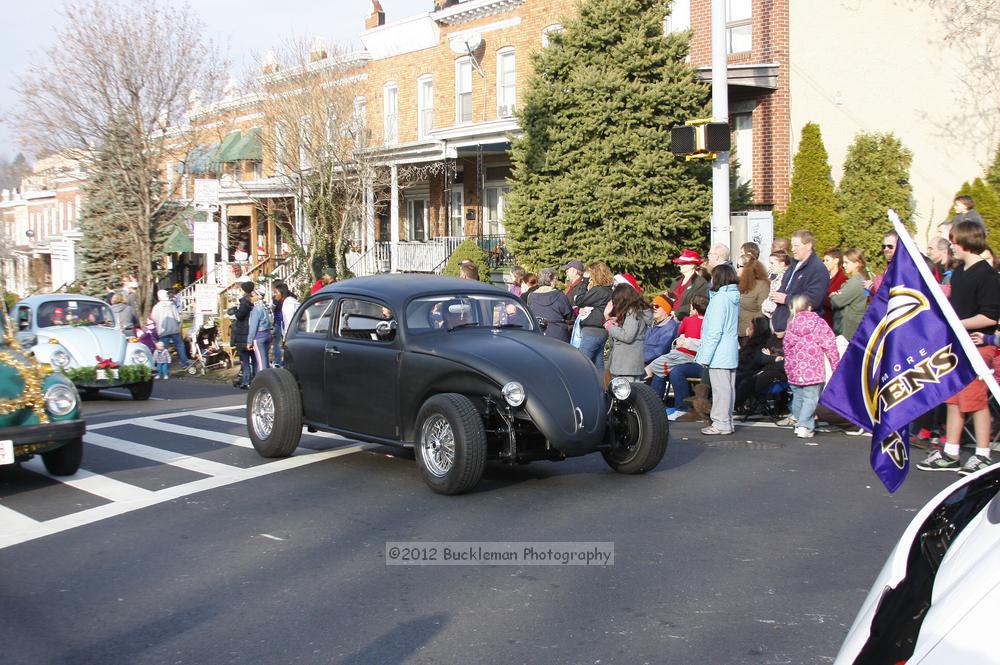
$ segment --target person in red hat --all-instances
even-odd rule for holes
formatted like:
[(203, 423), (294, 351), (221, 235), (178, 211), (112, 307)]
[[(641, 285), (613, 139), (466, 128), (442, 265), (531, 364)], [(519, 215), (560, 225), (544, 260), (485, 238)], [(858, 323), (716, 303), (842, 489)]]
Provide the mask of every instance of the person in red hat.
[(680, 322), (691, 313), (691, 299), (697, 295), (707, 296), (709, 286), (708, 281), (702, 273), (701, 268), (703, 261), (701, 255), (694, 250), (684, 249), (678, 257), (674, 258), (672, 262), (679, 267), (681, 275), (670, 287), (670, 291), (674, 296), (674, 315)]
[(629, 273), (620, 273), (615, 275), (613, 279), (616, 284), (627, 284), (637, 291), (641, 293), (638, 283), (634, 276)]

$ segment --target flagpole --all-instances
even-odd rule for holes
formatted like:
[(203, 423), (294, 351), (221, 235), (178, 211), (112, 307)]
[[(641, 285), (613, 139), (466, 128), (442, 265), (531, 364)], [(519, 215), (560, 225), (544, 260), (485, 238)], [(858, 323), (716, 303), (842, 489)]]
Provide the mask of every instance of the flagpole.
[(953, 330), (963, 349), (980, 378), (984, 380), (995, 399), (1000, 403), (1000, 386), (997, 382), (992, 369), (987, 366), (967, 331), (926, 264), (919, 250), (895, 211), (889, 208), (888, 216), (901, 243), (912, 259), (926, 285), (942, 311), (949, 325)]

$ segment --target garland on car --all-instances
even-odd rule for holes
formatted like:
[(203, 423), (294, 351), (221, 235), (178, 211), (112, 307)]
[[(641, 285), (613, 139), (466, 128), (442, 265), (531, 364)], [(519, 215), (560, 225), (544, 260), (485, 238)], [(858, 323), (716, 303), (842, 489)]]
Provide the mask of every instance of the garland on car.
[(99, 368), (95, 366), (75, 368), (67, 368), (61, 371), (75, 384), (94, 384), (103, 381), (118, 383), (123, 382), (127, 384), (144, 382), (152, 379), (152, 369), (145, 365), (126, 365), (117, 368), (118, 374), (117, 381), (106, 374), (104, 379), (98, 379), (97, 374)]
[(6, 350), (0, 351), (0, 361), (11, 367), (21, 378), (24, 384), (24, 388), (19, 396), (9, 399), (0, 399), (0, 415), (7, 415), (25, 408), (30, 408), (36, 415), (41, 423), (50, 422), (44, 408), (44, 398), (42, 388), (45, 376), (50, 370), (44, 366), (30, 360), (22, 355), (22, 350), (14, 336), (11, 324), (8, 319), (4, 328), (4, 339), (10, 351)]

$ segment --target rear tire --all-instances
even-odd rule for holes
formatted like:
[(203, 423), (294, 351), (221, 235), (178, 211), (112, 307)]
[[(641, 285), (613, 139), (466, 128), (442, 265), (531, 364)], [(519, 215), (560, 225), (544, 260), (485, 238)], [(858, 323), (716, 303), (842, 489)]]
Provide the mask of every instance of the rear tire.
[(132, 396), (134, 401), (145, 401), (149, 399), (152, 393), (154, 384), (153, 378), (144, 382), (135, 384), (129, 384), (128, 388)]
[(471, 401), (463, 395), (447, 393), (432, 397), (425, 402), (418, 415), (417, 426), (416, 460), (426, 483), (435, 492), (448, 495), (465, 493), (478, 483), (484, 473), (487, 449), (485, 429), (482, 418)]
[(654, 469), (662, 459), (667, 448), (669, 433), (669, 423), (660, 399), (651, 387), (641, 383), (631, 383), (632, 390), (630, 396), (616, 407), (617, 415), (608, 423), (611, 428), (611, 449), (602, 451), (602, 455), (610, 467), (619, 473), (638, 474)]
[(279, 368), (268, 368), (257, 373), (253, 380), (249, 389), (246, 417), (249, 436), (254, 447), (260, 455), (266, 458), (277, 458), (290, 456), (298, 446), (302, 431), (302, 414), (301, 397), (297, 381), (289, 371)]
[(58, 449), (47, 452), (41, 454), (44, 465), (49, 474), (56, 476), (67, 476), (74, 475), (78, 470), (82, 461), (83, 445), (83, 438), (79, 437), (69, 441)]

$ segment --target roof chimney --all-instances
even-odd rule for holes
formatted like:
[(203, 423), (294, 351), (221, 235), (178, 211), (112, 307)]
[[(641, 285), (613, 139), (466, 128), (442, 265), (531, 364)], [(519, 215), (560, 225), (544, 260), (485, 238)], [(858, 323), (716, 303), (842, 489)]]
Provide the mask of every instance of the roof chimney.
[(268, 75), (276, 73), (278, 70), (278, 63), (276, 55), (273, 50), (269, 50), (265, 55), (263, 62), (262, 69), (263, 73)]
[(378, 0), (372, 0), (369, 13), (365, 20), (365, 29), (368, 30), (381, 26), (385, 24), (385, 14), (383, 8)]
[(328, 53), (325, 41), (322, 37), (317, 36), (314, 41), (310, 50), (309, 58), (310, 62), (316, 62), (327, 58)]
[(462, 0), (434, 0), (434, 10), (439, 11), (458, 4)]

